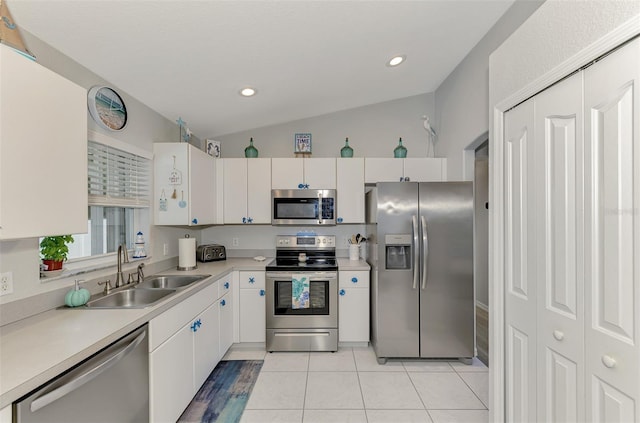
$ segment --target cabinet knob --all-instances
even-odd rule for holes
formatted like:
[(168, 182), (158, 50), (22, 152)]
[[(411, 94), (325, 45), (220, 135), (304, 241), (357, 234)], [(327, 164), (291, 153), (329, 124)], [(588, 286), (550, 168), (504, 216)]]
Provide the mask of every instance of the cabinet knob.
[(337, 219), (337, 223), (341, 223), (343, 222), (343, 218), (342, 217), (338, 217)]
[(298, 188), (301, 189), (309, 189), (309, 184), (300, 183), (299, 185), (298, 183)]
[(554, 338), (559, 341), (562, 341), (564, 338), (564, 334), (563, 332), (558, 330), (554, 330), (553, 333)]
[(259, 295), (261, 296), (265, 296), (265, 290), (260, 289), (262, 290), (259, 291)]
[(193, 224), (198, 224), (198, 220), (197, 218), (193, 218), (192, 221)]
[(342, 296), (346, 295), (346, 291), (343, 289), (342, 289), (339, 291), (339, 295)]
[(229, 282), (225, 282), (224, 284), (224, 288), (227, 289), (229, 289)]
[(612, 368), (616, 366), (616, 360), (612, 357), (608, 355), (603, 355), (602, 358), (602, 363), (608, 368)]
[(253, 219), (250, 217), (247, 218), (247, 223), (251, 224), (252, 222), (253, 224)]
[(248, 282), (252, 284), (255, 283), (255, 277), (249, 277)]
[(242, 223), (245, 224), (247, 223), (247, 221), (246, 217), (243, 217), (242, 219)]
[(358, 282), (358, 278), (356, 277), (352, 277), (351, 279), (352, 283), (356, 283)]
[(226, 300), (222, 299), (224, 300), (221, 300), (220, 304), (222, 305), (220, 306), (225, 306), (226, 304)]

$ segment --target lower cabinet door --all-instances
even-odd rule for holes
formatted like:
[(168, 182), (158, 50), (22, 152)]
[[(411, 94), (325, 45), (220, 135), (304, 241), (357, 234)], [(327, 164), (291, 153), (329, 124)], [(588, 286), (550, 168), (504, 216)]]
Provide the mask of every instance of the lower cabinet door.
[(185, 326), (150, 354), (150, 422), (175, 422), (192, 399), (195, 392), (193, 388), (193, 336), (190, 326)]
[(369, 288), (339, 288), (339, 342), (369, 342)]
[(219, 340), (220, 336), (219, 317), (219, 309), (215, 302), (193, 321), (189, 328), (193, 331), (194, 347), (194, 392), (198, 391), (217, 364), (220, 358), (219, 351)]
[(240, 342), (265, 342), (266, 338), (265, 294), (264, 288), (258, 289), (240, 289)]
[(219, 353), (221, 359), (224, 356), (233, 343), (233, 306), (234, 308), (232, 292), (228, 291), (218, 302), (220, 313), (220, 332)]

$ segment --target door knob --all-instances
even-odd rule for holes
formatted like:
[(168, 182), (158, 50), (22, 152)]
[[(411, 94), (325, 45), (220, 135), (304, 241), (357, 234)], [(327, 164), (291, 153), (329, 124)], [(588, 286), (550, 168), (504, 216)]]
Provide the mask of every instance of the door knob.
[(564, 334), (563, 332), (558, 330), (554, 330), (553, 333), (554, 338), (559, 341), (562, 341), (564, 338)]
[(612, 357), (608, 355), (603, 355), (602, 358), (602, 363), (608, 368), (612, 368), (616, 366), (616, 360)]

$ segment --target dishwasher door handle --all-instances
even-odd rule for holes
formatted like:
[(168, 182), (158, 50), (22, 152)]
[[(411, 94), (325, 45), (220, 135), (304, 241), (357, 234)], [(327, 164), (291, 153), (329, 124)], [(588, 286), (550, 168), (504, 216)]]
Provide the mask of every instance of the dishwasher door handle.
[(98, 362), (85, 372), (75, 377), (63, 385), (39, 397), (32, 401), (30, 406), (31, 412), (35, 412), (61, 398), (79, 388), (94, 379), (107, 370), (116, 364), (125, 357), (139, 345), (144, 339), (146, 335), (146, 330), (145, 330), (121, 349), (112, 353), (107, 358), (99, 358)]

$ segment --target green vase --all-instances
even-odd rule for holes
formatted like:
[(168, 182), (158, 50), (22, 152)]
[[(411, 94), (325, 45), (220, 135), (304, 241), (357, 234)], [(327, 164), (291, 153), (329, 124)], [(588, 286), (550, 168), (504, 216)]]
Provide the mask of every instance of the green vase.
[(394, 150), (394, 157), (397, 158), (406, 158), (407, 154), (407, 150), (402, 144), (402, 138), (399, 138), (399, 142), (397, 147)]
[(250, 140), (250, 144), (249, 146), (245, 148), (245, 157), (248, 158), (254, 158), (258, 157), (258, 150), (254, 147), (253, 143), (253, 139), (251, 136)]
[(353, 150), (349, 145), (348, 136), (345, 141), (345, 145), (344, 146), (340, 151), (341, 158), (342, 157), (353, 157)]

